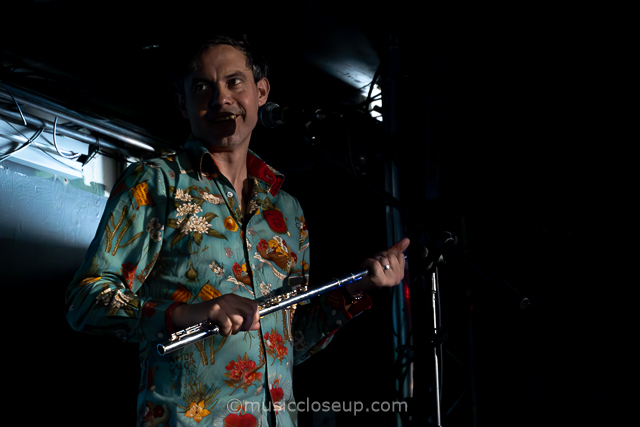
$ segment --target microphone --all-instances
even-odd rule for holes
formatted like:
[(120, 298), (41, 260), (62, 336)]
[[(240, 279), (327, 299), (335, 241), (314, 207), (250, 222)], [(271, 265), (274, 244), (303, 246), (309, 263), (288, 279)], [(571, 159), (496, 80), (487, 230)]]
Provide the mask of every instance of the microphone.
[(268, 128), (274, 128), (280, 125), (285, 125), (296, 124), (305, 126), (314, 121), (323, 121), (326, 117), (325, 113), (318, 109), (311, 109), (288, 107), (282, 107), (276, 103), (268, 102), (259, 108), (258, 113), (259, 123)]

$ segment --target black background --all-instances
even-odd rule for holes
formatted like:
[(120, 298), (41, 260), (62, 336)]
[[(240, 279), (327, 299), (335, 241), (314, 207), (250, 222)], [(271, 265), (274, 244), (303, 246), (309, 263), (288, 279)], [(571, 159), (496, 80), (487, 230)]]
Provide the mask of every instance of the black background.
[[(449, 333), (444, 361), (443, 409), (446, 413), (462, 395), (442, 425), (596, 425), (624, 420), (631, 408), (633, 281), (630, 276), (634, 228), (631, 137), (623, 131), (628, 116), (627, 75), (631, 54), (624, 43), (627, 32), (623, 11), (537, 9), (417, 10), (384, 5), (377, 8), (327, 1), (248, 5), (204, 2), (150, 3), (50, 1), (25, 3), (5, 11), (2, 44), (11, 52), (40, 62), (44, 70), (57, 74), (51, 94), (105, 108), (169, 141), (180, 143), (188, 130), (174, 109), (171, 89), (159, 67), (161, 54), (140, 47), (162, 42), (185, 25), (245, 23), (263, 46), (272, 66), (272, 100), (282, 105), (318, 106), (345, 116), (313, 129), (322, 152), (307, 143), (297, 129), (256, 130), (251, 148), (288, 176), (285, 189), (299, 198), (306, 213), (313, 241), (314, 273), (319, 281), (355, 267), (368, 255), (386, 246), (385, 204), (339, 164), (353, 153), (364, 156), (367, 179), (376, 186), (383, 184), (383, 159), (393, 158), (399, 169), (402, 202), (409, 206), (415, 221), (453, 232), (461, 239), (456, 249), (467, 261), (447, 252), (440, 272), (444, 325)], [(4, 350), (5, 369), (20, 362), (20, 375), (9, 382), (16, 386), (15, 403), (38, 402), (43, 418), (63, 418), (79, 425), (116, 424), (134, 416), (137, 387), (136, 348), (73, 332), (65, 322), (61, 298), (72, 272), (47, 279), (60, 290), (59, 305), (30, 298), (30, 307), (11, 296), (5, 303), (13, 308), (6, 325), (12, 330), (20, 316), (43, 318), (46, 327), (30, 345), (30, 357), (23, 359), (20, 351)], [(391, 316), (388, 292), (373, 292), (374, 308), (345, 327), (328, 348), (295, 369), (297, 400), (378, 402), (395, 400)], [(352, 111), (355, 90), (304, 59), (325, 49), (328, 56), (358, 55), (343, 35), (344, 27), (368, 40), (384, 66), (391, 39), (399, 48), (398, 133)], [(410, 407), (417, 426), (429, 415), (433, 395), (428, 391), (429, 360), (427, 295), (413, 288), (416, 399)], [(392, 413), (337, 414), (339, 425), (392, 425)], [(521, 311), (506, 282), (531, 299), (532, 306)], [(437, 198), (426, 199), (427, 183), (437, 164)], [(301, 414), (301, 425), (309, 425), (311, 414)], [(15, 283), (19, 291), (30, 289), (30, 283)], [(412, 221), (406, 220), (410, 235), (416, 236)]]

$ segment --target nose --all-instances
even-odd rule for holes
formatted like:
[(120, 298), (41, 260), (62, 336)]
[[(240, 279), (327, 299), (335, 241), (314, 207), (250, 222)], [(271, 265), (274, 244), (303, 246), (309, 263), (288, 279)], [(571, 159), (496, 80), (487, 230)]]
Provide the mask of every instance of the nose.
[(233, 99), (229, 90), (226, 86), (222, 84), (218, 84), (215, 88), (211, 97), (210, 102), (210, 107), (221, 107), (233, 104)]

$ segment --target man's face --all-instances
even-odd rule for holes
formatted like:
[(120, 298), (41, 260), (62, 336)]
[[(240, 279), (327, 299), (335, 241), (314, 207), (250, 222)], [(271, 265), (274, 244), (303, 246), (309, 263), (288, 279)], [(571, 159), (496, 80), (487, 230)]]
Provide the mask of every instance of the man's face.
[(269, 90), (269, 83), (266, 78), (255, 83), (251, 69), (247, 67), (246, 57), (243, 53), (232, 46), (222, 44), (204, 48), (198, 55), (200, 67), (184, 81), (184, 94), (177, 94), (178, 105), (183, 116), (189, 120), (193, 134), (207, 145), (211, 152), (233, 151), (240, 147), (248, 147), (252, 131), (256, 125), (258, 108), (266, 103)]

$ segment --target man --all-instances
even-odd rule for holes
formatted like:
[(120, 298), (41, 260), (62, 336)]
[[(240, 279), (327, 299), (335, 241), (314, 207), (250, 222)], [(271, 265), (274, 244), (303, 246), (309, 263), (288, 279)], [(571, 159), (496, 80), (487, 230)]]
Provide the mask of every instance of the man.
[[(206, 419), (208, 425), (296, 425), (296, 409), (291, 386), (292, 367), (327, 345), (336, 329), (371, 305), (365, 291), (378, 287), (394, 286), (403, 279), (406, 239), (362, 263), (371, 272), (366, 278), (312, 300), (309, 304), (259, 317), (255, 298), (270, 295), (292, 277), (307, 277), (309, 270), (308, 234), (303, 213), (297, 200), (280, 189), (283, 177), (249, 150), (250, 137), (257, 122), (258, 108), (266, 103), (270, 88), (265, 67), (260, 65), (246, 40), (220, 37), (201, 45), (184, 70), (176, 97), (180, 113), (189, 120), (192, 134), (181, 152), (174, 157), (135, 164), (128, 168), (114, 188), (101, 223), (84, 262), (67, 291), (68, 320), (75, 329), (116, 335), (125, 340), (140, 342), (142, 376), (138, 403), (139, 425), (195, 425)], [(209, 318), (220, 326), (220, 334), (165, 356), (158, 355), (154, 347), (172, 333)]]

